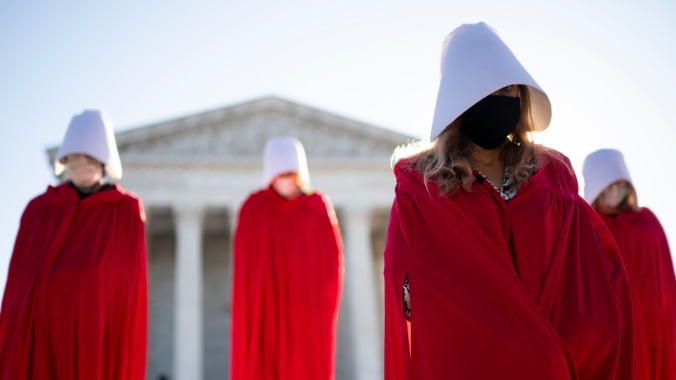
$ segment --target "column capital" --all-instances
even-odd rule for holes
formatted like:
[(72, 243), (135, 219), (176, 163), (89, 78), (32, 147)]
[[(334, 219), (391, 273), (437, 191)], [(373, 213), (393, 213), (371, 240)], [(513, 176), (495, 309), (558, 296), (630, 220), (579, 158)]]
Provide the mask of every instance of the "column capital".
[(196, 222), (201, 222), (203, 219), (206, 212), (206, 206), (201, 204), (185, 203), (176, 203), (171, 205), (172, 210), (177, 220), (188, 220)]
[(366, 218), (370, 216), (373, 210), (370, 205), (364, 205), (357, 204), (353, 205), (347, 205), (340, 208), (343, 214), (347, 218)]

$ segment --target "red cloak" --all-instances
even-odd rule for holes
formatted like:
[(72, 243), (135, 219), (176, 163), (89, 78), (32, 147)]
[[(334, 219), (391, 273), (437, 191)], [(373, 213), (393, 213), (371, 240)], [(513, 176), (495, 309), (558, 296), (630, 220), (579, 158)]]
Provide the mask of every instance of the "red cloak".
[(93, 194), (81, 200), (71, 184), (63, 184), (49, 189), (29, 203), (22, 217), (10, 264), (0, 319), (0, 380), (29, 379), (35, 380), (110, 379), (145, 380), (147, 340), (147, 305), (146, 256), (143, 209), (139, 199), (127, 193), (119, 186)]
[(328, 198), (318, 193), (303, 195), (288, 201), (269, 188), (252, 194), (241, 208), (234, 241), (234, 272), (232, 321), (231, 372), (233, 380), (257, 380), (262, 379), (291, 380), (309, 380), (334, 379), (336, 327), (339, 297), (342, 287), (343, 260), (340, 233), (334, 210)]
[[(609, 233), (594, 211), (579, 197), (576, 179), (567, 158), (554, 150), (540, 155), (538, 172), (520, 186), (516, 196), (507, 204), (487, 181), (477, 181), (470, 192), (461, 190), (450, 196), (443, 196), (432, 182), (425, 185), (421, 176), (405, 160), (395, 165), (396, 195), (390, 218), (385, 254), (385, 379), (623, 379), (632, 377), (633, 353), (633, 325), (631, 297), (627, 278), (620, 255)], [(408, 273), (412, 322), (407, 327), (402, 304), (402, 286)]]
[(642, 378), (663, 379), (676, 379), (676, 284), (670, 251), (666, 237), (661, 225), (653, 213), (645, 207), (636, 212), (625, 211), (615, 216), (600, 215), (614, 237), (622, 255), (635, 292), (634, 303), (640, 314), (641, 324), (637, 323), (636, 330), (644, 341), (650, 375)]

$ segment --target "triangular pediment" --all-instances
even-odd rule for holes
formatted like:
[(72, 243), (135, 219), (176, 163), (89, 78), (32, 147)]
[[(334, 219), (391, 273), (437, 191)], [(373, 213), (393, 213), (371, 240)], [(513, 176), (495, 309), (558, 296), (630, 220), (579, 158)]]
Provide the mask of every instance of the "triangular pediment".
[(276, 97), (267, 97), (248, 102), (147, 126), (117, 134), (118, 147), (122, 156), (134, 156), (201, 157), (215, 159), (238, 159), (261, 156), (265, 142), (268, 138), (281, 135), (290, 135), (299, 138), (304, 144), (308, 157), (334, 158), (375, 157), (389, 156), (395, 147), (406, 142), (413, 137), (393, 132)]

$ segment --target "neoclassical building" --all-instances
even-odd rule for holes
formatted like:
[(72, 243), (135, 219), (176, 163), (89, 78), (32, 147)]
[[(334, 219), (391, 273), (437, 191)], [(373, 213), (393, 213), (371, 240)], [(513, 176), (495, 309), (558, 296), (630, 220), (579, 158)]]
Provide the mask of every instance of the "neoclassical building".
[(262, 186), (262, 154), (265, 141), (272, 136), (291, 135), (300, 139), (305, 146), (313, 186), (330, 196), (338, 214), (344, 240), (345, 280), (339, 318), (336, 379), (368, 380), (382, 378), (382, 256), (389, 212), (394, 195), (395, 183), (389, 160), (394, 148), (413, 138), (275, 97), (267, 97), (251, 101), (118, 133), (116, 137), (124, 169), (122, 186), (142, 197), (147, 215), (147, 230), (150, 303), (148, 379), (196, 380), (227, 379), (229, 372), (231, 273), (231, 243), (238, 208), (250, 193)]

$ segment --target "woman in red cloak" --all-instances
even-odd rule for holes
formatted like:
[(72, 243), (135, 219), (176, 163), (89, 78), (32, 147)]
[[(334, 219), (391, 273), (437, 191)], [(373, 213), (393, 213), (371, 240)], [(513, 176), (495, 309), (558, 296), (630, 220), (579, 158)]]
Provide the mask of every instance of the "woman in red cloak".
[(622, 254), (632, 287), (635, 307), (636, 333), (637, 379), (676, 379), (676, 283), (669, 246), (663, 229), (657, 218), (649, 209), (638, 206), (637, 197), (630, 175), (621, 152), (613, 149), (602, 149), (588, 155), (583, 166), (585, 198), (599, 214), (611, 232)]
[(429, 146), (412, 146), (395, 153), (396, 196), (391, 213), (385, 252), (385, 379), (631, 379), (633, 368), (633, 325), (631, 295), (622, 260), (610, 234), (594, 212), (579, 195), (576, 179), (568, 159), (560, 153), (533, 143), (531, 132), (545, 130), (551, 119), (550, 100), (492, 28), (484, 23), (462, 25), (447, 37), (443, 45), (441, 78)]
[(334, 379), (336, 331), (339, 299), (342, 287), (343, 268), (342, 245), (339, 227), (334, 210), (327, 196), (309, 190), (309, 177), (304, 150), (300, 142), (293, 137), (277, 137), (266, 142), (264, 159), (266, 188), (251, 194), (240, 209), (234, 242), (234, 269), (231, 362), (231, 379), (236, 380), (317, 380)]
[(110, 118), (100, 111), (85, 111), (73, 118), (56, 157), (55, 170), (57, 175), (65, 170), (67, 180), (32, 200), (24, 211), (10, 264), (0, 318), (0, 379), (61, 380), (80, 379), (145, 380), (147, 335), (147, 297), (144, 213), (140, 200), (117, 185), (105, 182), (105, 173), (118, 180), (122, 173)]

